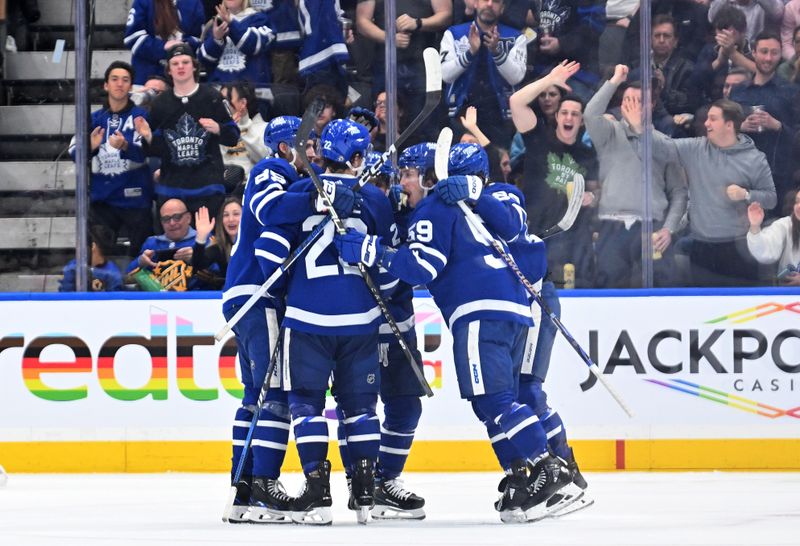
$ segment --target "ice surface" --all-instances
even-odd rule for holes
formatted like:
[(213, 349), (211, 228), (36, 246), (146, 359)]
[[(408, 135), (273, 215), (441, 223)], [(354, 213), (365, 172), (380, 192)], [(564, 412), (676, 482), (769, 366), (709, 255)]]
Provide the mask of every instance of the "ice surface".
[[(343, 544), (450, 545), (639, 545), (800, 545), (800, 473), (618, 473), (586, 474), (596, 505), (563, 518), (522, 525), (502, 525), (492, 505), (500, 473), (415, 473), (406, 475), (406, 486), (426, 498), (427, 519), (421, 522), (372, 522), (366, 526), (356, 525), (354, 514), (346, 509), (346, 485), (342, 473), (332, 475), (334, 525), (320, 528), (292, 525), (224, 525), (220, 518), (227, 493), (228, 477), (220, 474), (32, 475), (11, 474), (7, 486), (0, 489), (0, 545), (35, 544), (81, 545), (108, 544), (206, 544), (333, 545)], [(302, 476), (290, 473), (282, 478), (290, 494), (300, 488)]]

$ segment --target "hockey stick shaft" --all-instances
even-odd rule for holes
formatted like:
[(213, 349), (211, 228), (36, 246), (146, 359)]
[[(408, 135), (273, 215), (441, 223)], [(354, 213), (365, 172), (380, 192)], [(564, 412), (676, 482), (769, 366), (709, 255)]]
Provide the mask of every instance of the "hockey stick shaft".
[[(408, 362), (425, 393), (429, 397), (434, 395), (421, 369), (417, 366), (417, 362), (390, 311), (377, 286), (363, 263), (358, 263), (358, 269), (371, 294), (381, 311), (386, 321), (396, 338)], [(301, 161), (309, 174), (314, 185), (328, 210), (329, 217), (334, 224), (338, 233), (342, 234), (346, 233), (346, 226), (335, 210), (329, 196), (326, 192), (320, 179), (310, 166), (310, 162), (304, 148), (300, 147), (298, 153)], [(318, 107), (312, 104), (307, 111), (298, 130), (298, 140), (304, 131), (309, 132), (318, 114)]]
[[(441, 97), (441, 65), (438, 51), (433, 48), (428, 48), (423, 51), (426, 73), (426, 96), (423, 108), (417, 116), (371, 167), (362, 174), (352, 191), (358, 191), (371, 179), (377, 176), (381, 168), (391, 156), (422, 124), (436, 108), (439, 104)], [(216, 341), (221, 341), (242, 317), (269, 289), (280, 276), (301, 254), (306, 251), (322, 232), (325, 226), (331, 220), (329, 215), (320, 223), (287, 259), (278, 271), (264, 282), (260, 288), (251, 296), (234, 316), (215, 335)], [(308, 136), (305, 138), (296, 145), (298, 149), (304, 146)]]
[(236, 484), (240, 481), (254, 433), (262, 408), (270, 387), (271, 380), (277, 361), (281, 346), (283, 328), (278, 331), (278, 337), (268, 366), (266, 375), (257, 401), (256, 408), (247, 433), (237, 464), (229, 494), (229, 498), (224, 510), (222, 520), (227, 523), (230, 518), (237, 493)]

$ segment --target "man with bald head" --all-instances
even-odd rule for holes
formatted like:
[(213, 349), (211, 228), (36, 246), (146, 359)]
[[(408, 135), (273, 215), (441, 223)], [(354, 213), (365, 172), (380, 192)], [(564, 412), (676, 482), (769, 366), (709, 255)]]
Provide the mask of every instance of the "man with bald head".
[[(195, 244), (208, 244), (196, 242), (196, 231), (190, 226), (192, 215), (184, 202), (179, 199), (167, 199), (159, 209), (159, 220), (164, 231), (161, 235), (152, 236), (146, 239), (142, 246), (138, 257), (129, 264), (126, 273), (130, 273), (138, 268), (154, 271), (158, 271), (163, 263), (169, 261), (181, 261), (188, 265), (192, 264), (193, 248)], [(196, 277), (191, 277), (188, 282), (187, 286), (189, 290), (206, 289)]]

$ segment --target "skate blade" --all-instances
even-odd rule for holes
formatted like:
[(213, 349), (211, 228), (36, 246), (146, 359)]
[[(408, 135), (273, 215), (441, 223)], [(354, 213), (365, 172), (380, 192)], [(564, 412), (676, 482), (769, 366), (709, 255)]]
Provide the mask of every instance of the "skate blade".
[(318, 507), (308, 511), (296, 511), (291, 513), (291, 518), (294, 523), (310, 525), (332, 525), (332, 513), (330, 507)]
[(250, 522), (247, 518), (248, 506), (242, 506), (234, 505), (229, 513), (226, 522), (231, 524), (235, 524), (250, 523)]
[(554, 512), (549, 516), (552, 518), (559, 518), (579, 511), (589, 507), (594, 504), (595, 500), (585, 495), (583, 495), (572, 503), (566, 506), (562, 506), (560, 510)]
[(281, 524), (292, 523), (292, 512), (288, 511), (281, 511), (259, 506), (251, 506), (247, 512), (245, 517), (248, 522), (260, 524)]
[(391, 506), (383, 505), (376, 505), (371, 511), (371, 515), (373, 519), (384, 520), (421, 520), (425, 519), (426, 515), (423, 508), (403, 510)]
[(565, 509), (580, 499), (585, 493), (581, 490), (577, 490), (580, 492), (574, 492), (566, 491), (562, 488), (545, 501), (532, 507), (525, 511), (526, 521), (530, 523), (538, 521), (548, 517), (555, 513)]

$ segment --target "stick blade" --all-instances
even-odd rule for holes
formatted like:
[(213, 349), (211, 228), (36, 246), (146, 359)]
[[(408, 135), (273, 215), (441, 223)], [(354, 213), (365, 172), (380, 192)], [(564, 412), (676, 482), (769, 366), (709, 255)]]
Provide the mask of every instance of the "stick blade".
[(564, 217), (556, 224), (561, 231), (566, 231), (570, 229), (574, 223), (581, 209), (585, 184), (584, 177), (577, 172), (574, 176), (573, 181), (567, 184), (568, 207)]
[(305, 151), (305, 145), (316, 123), (317, 119), (325, 107), (325, 103), (321, 98), (317, 98), (307, 107), (302, 118), (296, 134), (295, 143), (295, 148), (298, 152)]
[(232, 485), (229, 491), (228, 499), (223, 511), (222, 520), (224, 523), (228, 523), (232, 514), (235, 500), (237, 492), (237, 488)]
[(423, 57), (426, 74), (426, 92), (437, 91), (441, 91), (442, 81), (441, 59), (440, 54), (435, 48), (430, 47), (423, 50)]
[(448, 177), (448, 169), (449, 153), (451, 146), (453, 135), (452, 130), (448, 127), (444, 127), (441, 131), (437, 140), (434, 163), (435, 174), (438, 180), (442, 180)]

